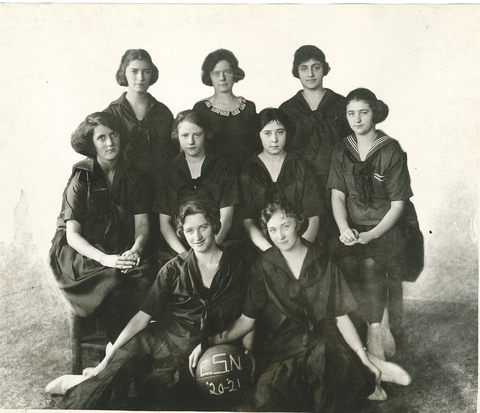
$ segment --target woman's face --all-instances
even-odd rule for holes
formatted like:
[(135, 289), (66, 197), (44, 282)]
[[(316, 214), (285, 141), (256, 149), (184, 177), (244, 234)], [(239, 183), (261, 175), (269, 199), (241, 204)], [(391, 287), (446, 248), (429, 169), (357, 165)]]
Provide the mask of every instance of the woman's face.
[(281, 155), (285, 153), (284, 148), (286, 144), (287, 135), (285, 127), (280, 123), (274, 120), (269, 123), (261, 130), (259, 134), (262, 142), (263, 151), (271, 155)]
[(307, 61), (300, 64), (298, 68), (299, 78), (304, 89), (315, 90), (323, 86), (323, 82), (324, 74), (323, 67), (322, 63), (317, 60), (311, 59)]
[(97, 159), (100, 161), (112, 161), (116, 159), (120, 152), (121, 147), (120, 144), (120, 136), (118, 132), (114, 131), (108, 127), (104, 125), (99, 125), (94, 128), (93, 138), (93, 142), (97, 155)]
[(287, 217), (283, 211), (276, 211), (267, 223), (267, 228), (270, 238), (274, 245), (282, 251), (289, 251), (299, 243), (299, 237), (297, 233), (295, 219), (291, 217)]
[(231, 91), (233, 87), (234, 83), (234, 75), (233, 71), (229, 62), (225, 60), (220, 60), (215, 66), (210, 75), (212, 82), (212, 84), (216, 92), (221, 93), (227, 93)]
[(356, 135), (365, 135), (375, 130), (375, 125), (373, 122), (373, 112), (370, 106), (367, 102), (359, 100), (353, 100), (348, 103), (346, 110), (347, 118), (349, 125)]
[(205, 155), (205, 138), (206, 140), (204, 129), (194, 123), (187, 121), (181, 121), (178, 126), (178, 133), (179, 143), (181, 148), (185, 154), (191, 157), (201, 157)]
[(145, 93), (149, 88), (152, 75), (152, 71), (151, 67), (149, 63), (143, 60), (134, 60), (125, 68), (125, 75), (128, 84), (128, 88), (138, 93)]
[(199, 213), (192, 215), (188, 215), (185, 219), (183, 226), (184, 235), (187, 242), (196, 253), (204, 253), (210, 250), (210, 248), (215, 244), (215, 235), (212, 227), (203, 214)]

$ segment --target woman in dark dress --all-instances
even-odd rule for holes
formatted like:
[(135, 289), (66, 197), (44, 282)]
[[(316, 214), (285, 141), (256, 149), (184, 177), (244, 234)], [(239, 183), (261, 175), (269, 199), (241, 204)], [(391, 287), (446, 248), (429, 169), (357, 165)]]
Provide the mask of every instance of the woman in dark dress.
[(239, 202), (239, 192), (235, 170), (231, 163), (225, 159), (217, 157), (211, 150), (212, 133), (210, 124), (206, 115), (201, 112), (189, 110), (178, 113), (172, 129), (172, 139), (179, 143), (182, 152), (168, 163), (160, 178), (154, 207), (154, 211), (160, 214), (160, 229), (171, 250), (176, 254), (184, 252), (189, 248), (176, 233), (173, 226), (177, 216), (179, 208), (184, 202), (196, 198), (208, 198), (219, 209), (221, 226), (215, 237), (216, 244), (222, 244), (227, 236), (233, 221), (234, 208)]
[(376, 124), (385, 120), (388, 114), (388, 106), (377, 98), (370, 90), (361, 88), (350, 92), (346, 99), (347, 104), (346, 108), (347, 118), (354, 133), (335, 146), (333, 154), (328, 186), (332, 191), (332, 203), (334, 215), (341, 235), (331, 240), (331, 252), (345, 276), (360, 305), (364, 318), (368, 323), (368, 350), (383, 359), (395, 353), (395, 342), (390, 330), (386, 316), (387, 297), (389, 297), (389, 283), (397, 279), (401, 283), (401, 272), (411, 258), (405, 253), (408, 246), (408, 234), (419, 231), (414, 208), (409, 199), (413, 194), (411, 188), (406, 156), (398, 142), (376, 128)]
[(244, 79), (245, 73), (239, 66), (238, 60), (231, 51), (224, 49), (218, 49), (208, 55), (202, 65), (202, 82), (208, 86), (214, 86), (214, 95), (196, 103), (193, 108), (206, 114), (212, 126), (214, 139), (212, 147), (218, 156), (229, 158), (231, 162), (238, 166), (259, 147), (253, 128), (256, 112), (255, 103), (233, 94), (233, 87), (236, 82)]
[(197, 200), (185, 204), (181, 207), (177, 224), (178, 235), (184, 237), (192, 249), (179, 255), (167, 263), (159, 272), (156, 280), (138, 312), (128, 324), (113, 345), (108, 347), (105, 359), (90, 373), (91, 377), (66, 393), (60, 407), (72, 409), (115, 409), (124, 408), (164, 410), (202, 410), (201, 400), (195, 398), (195, 383), (189, 371), (188, 356), (200, 342), (208, 343), (208, 337), (221, 331), (241, 314), (241, 307), (249, 277), (249, 270), (241, 261), (216, 245), (215, 236), (220, 227), (218, 210), (212, 205)]
[(259, 154), (252, 155), (241, 168), (240, 180), (243, 199), (240, 214), (245, 230), (251, 241), (259, 250), (264, 251), (272, 246), (268, 239), (261, 232), (259, 222), (260, 214), (266, 204), (280, 200), (286, 200), (302, 211), (308, 219), (308, 225), (302, 237), (311, 242), (315, 242), (317, 238), (320, 216), (323, 216), (323, 209), (313, 168), (294, 153), (284, 149), (289, 147), (289, 141), (294, 134), (295, 129), (288, 117), (282, 111), (272, 108), (266, 108), (259, 113), (256, 124), (257, 140), (261, 141), (263, 149)]
[[(244, 305), (242, 316), (224, 331), (210, 338), (211, 346), (237, 339), (256, 327), (255, 345), (253, 350), (259, 376), (255, 390), (256, 411), (289, 411), (344, 412), (347, 406), (368, 397), (372, 400), (384, 400), (387, 396), (379, 385), (381, 380), (406, 385), (411, 381), (409, 375), (399, 366), (381, 361), (366, 352), (354, 327), (347, 314), (356, 307), (356, 303), (340, 271), (330, 259), (325, 249), (318, 249), (300, 236), (306, 219), (286, 203), (274, 203), (267, 206), (262, 213), (262, 229), (274, 246), (260, 256), (252, 268), (252, 277)], [(198, 348), (191, 356), (191, 364), (195, 367), (201, 352)]]
[(292, 149), (314, 167), (319, 183), (320, 193), (326, 214), (324, 219), (320, 222), (320, 233), (324, 235), (324, 240), (338, 234), (331, 208), (330, 195), (326, 189), (326, 185), (329, 172), (331, 156), (334, 145), (351, 132), (345, 117), (345, 101), (344, 97), (323, 86), (324, 77), (330, 72), (330, 67), (323, 52), (314, 45), (303, 45), (295, 52), (292, 71), (294, 77), (300, 80), (303, 89), (279, 107), (292, 119), (296, 127), (296, 133), (292, 140)]
[(121, 122), (110, 113), (98, 112), (88, 116), (72, 134), (71, 143), (75, 151), (88, 157), (74, 166), (72, 174), (63, 195), (62, 209), (57, 222), (57, 229), (50, 252), (50, 264), (58, 284), (75, 314), (82, 316), (96, 315), (104, 319), (110, 340), (114, 340), (138, 308), (153, 281), (156, 271), (150, 264), (144, 250), (149, 234), (148, 216), (152, 201), (149, 188), (141, 178), (141, 174), (130, 168), (122, 156), (123, 139)]

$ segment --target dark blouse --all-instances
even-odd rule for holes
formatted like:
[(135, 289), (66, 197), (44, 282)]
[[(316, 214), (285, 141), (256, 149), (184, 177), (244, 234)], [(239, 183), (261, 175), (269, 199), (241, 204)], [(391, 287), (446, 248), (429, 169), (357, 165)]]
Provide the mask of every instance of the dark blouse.
[(320, 200), (318, 187), (312, 167), (303, 161), (295, 153), (287, 153), (279, 175), (275, 184), (265, 165), (256, 154), (252, 155), (242, 167), (240, 177), (241, 188), (243, 197), (241, 219), (251, 219), (258, 221), (262, 210), (267, 203), (282, 200), (286, 200), (302, 211), (307, 218), (324, 214), (323, 206)]
[(206, 196), (213, 200), (219, 209), (229, 206), (235, 205), (239, 203), (239, 193), (237, 177), (234, 168), (230, 162), (225, 159), (218, 158), (208, 152), (201, 168), (201, 174), (199, 178), (192, 179), (184, 153), (179, 154), (167, 164), (166, 169), (159, 178), (159, 184), (154, 205), (155, 212), (170, 216), (175, 219), (178, 213), (180, 206), (185, 202), (197, 196)]
[(87, 158), (73, 166), (72, 175), (64, 192), (61, 212), (57, 220), (57, 229), (65, 230), (67, 220), (77, 220), (82, 226), (82, 236), (92, 245), (100, 245), (106, 253), (111, 254), (119, 253), (132, 246), (134, 241), (135, 231), (134, 215), (148, 213), (150, 212), (152, 201), (150, 187), (141, 179), (141, 175), (123, 162), (119, 162), (115, 174), (111, 190), (109, 190), (104, 173), (95, 159)]
[(150, 315), (157, 322), (157, 326), (165, 331), (169, 338), (175, 342), (179, 347), (184, 347), (182, 343), (200, 339), (201, 327), (206, 337), (222, 331), (240, 316), (250, 273), (249, 269), (243, 261), (224, 250), (216, 273), (209, 289), (203, 283), (195, 254), (191, 250), (180, 254), (165, 265), (160, 271), (140, 310)]
[(312, 110), (303, 96), (302, 91), (300, 91), (290, 99), (283, 103), (280, 107), (292, 120), (295, 124), (296, 128), (296, 132), (291, 144), (292, 149), (309, 162), (315, 169), (318, 175), (322, 176), (323, 186), (325, 186), (329, 170), (332, 150), (335, 144), (351, 133), (345, 114), (345, 98), (329, 89), (326, 89), (323, 97), (316, 110)]
[[(414, 195), (410, 186), (410, 179), (407, 164), (407, 156), (397, 141), (389, 137), (382, 131), (378, 129), (376, 138), (364, 162), (360, 161), (356, 136), (350, 135), (336, 146), (333, 153), (330, 173), (327, 188), (336, 189), (346, 194), (346, 203), (348, 215), (350, 222), (357, 225), (377, 225), (389, 210), (392, 201), (407, 200)], [(354, 181), (359, 182), (360, 175), (364, 176), (365, 185), (371, 187), (371, 199), (368, 203), (363, 194), (361, 185)]]
[(111, 103), (105, 111), (114, 114), (123, 121), (124, 126), (129, 134), (128, 138), (127, 155), (135, 168), (153, 177), (154, 172), (161, 168), (165, 164), (167, 160), (171, 159), (178, 151), (171, 138), (171, 131), (173, 120), (173, 116), (169, 108), (147, 93), (148, 103), (147, 113), (142, 120), (138, 120), (130, 104), (126, 98), (126, 91), (116, 100)]
[(261, 149), (261, 144), (260, 140), (255, 133), (256, 109), (255, 104), (252, 102), (240, 97), (241, 103), (240, 107), (234, 111), (222, 111), (214, 107), (207, 98), (196, 103), (193, 108), (203, 113), (207, 116), (212, 128), (214, 136), (212, 146), (218, 156), (228, 158), (237, 165), (241, 164), (253, 153)]
[(252, 268), (251, 280), (245, 301), (243, 312), (246, 316), (257, 320), (256, 337), (260, 359), (273, 362), (283, 360), (306, 351), (318, 343), (328, 341), (326, 323), (334, 323), (334, 317), (344, 315), (357, 307), (356, 302), (340, 271), (323, 249), (319, 249), (302, 239), (308, 250), (298, 280), (294, 277), (285, 259), (278, 248), (273, 247), (264, 252), (255, 262)]

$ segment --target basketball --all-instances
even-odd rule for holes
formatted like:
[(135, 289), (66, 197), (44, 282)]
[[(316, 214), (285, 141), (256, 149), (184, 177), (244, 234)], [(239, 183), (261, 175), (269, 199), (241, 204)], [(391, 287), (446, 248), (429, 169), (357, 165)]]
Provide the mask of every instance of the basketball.
[(251, 385), (252, 380), (251, 376), (253, 368), (253, 360), (251, 356), (244, 354), (244, 349), (230, 344), (222, 344), (210, 348), (203, 354), (198, 363), (195, 371), (197, 385), (200, 389), (202, 394), (214, 398), (223, 398), (235, 396), (240, 394)]

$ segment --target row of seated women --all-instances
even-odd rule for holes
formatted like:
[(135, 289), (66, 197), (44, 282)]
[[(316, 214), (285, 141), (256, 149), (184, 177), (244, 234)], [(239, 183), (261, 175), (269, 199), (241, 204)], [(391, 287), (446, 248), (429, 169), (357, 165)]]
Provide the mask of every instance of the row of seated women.
[[(388, 107), (367, 89), (357, 89), (344, 98), (323, 87), (323, 77), (329, 70), (324, 54), (315, 46), (303, 46), (295, 53), (293, 74), (301, 80), (304, 89), (278, 109), (266, 108), (257, 115), (254, 105), (232, 94), (233, 84), (244, 76), (233, 53), (222, 49), (208, 55), (202, 68), (202, 80), (215, 88), (215, 95), (180, 113), (174, 121), (169, 139), (171, 112), (146, 92), (159, 75), (149, 55), (143, 50), (126, 51), (117, 74), (117, 81), (129, 91), (104, 111), (89, 115), (71, 136), (72, 147), (88, 158), (76, 164), (67, 186), (50, 255), (52, 270), (73, 311), (80, 316), (98, 315), (104, 319), (111, 342), (106, 358), (95, 370), (93, 376), (66, 393), (64, 408), (184, 408), (176, 391), (192, 393), (189, 372), (208, 345), (244, 338), (243, 345), (262, 361), (257, 372), (255, 402), (258, 410), (340, 410), (345, 403), (368, 397), (374, 400), (386, 399), (380, 378), (408, 385), (408, 373), (384, 359), (395, 352), (395, 343), (385, 320), (390, 277), (399, 280), (408, 269), (406, 251), (409, 224), (415, 222), (406, 157), (397, 142), (374, 126), (388, 115)], [(367, 353), (347, 313), (368, 322)], [(126, 391), (134, 380), (136, 398)], [(250, 113), (246, 120), (237, 115)]]

